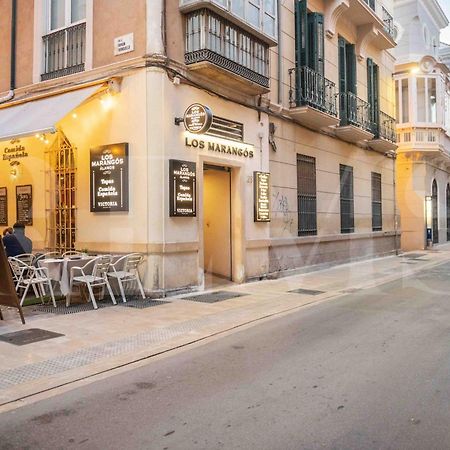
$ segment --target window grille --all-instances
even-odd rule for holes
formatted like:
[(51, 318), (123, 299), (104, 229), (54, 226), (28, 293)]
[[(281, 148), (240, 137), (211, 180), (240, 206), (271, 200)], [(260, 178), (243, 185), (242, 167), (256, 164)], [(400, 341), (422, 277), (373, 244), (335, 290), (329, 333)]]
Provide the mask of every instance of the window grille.
[(382, 231), (382, 197), (381, 178), (381, 174), (372, 172), (371, 176), (372, 192), (372, 231)]
[(298, 154), (297, 157), (297, 185), (298, 207), (298, 236), (317, 235), (317, 211), (316, 188), (316, 165), (314, 157)]
[(340, 165), (340, 211), (341, 233), (350, 233), (354, 232), (354, 203), (353, 180), (353, 168), (350, 166)]

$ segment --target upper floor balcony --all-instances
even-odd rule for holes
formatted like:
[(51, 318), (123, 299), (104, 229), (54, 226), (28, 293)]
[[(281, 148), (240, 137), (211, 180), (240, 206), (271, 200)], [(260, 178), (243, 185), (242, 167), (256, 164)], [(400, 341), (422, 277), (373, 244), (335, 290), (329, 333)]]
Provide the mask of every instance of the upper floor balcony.
[(377, 115), (377, 119), (372, 125), (372, 131), (374, 135), (374, 138), (368, 142), (369, 147), (376, 151), (383, 153), (390, 151), (394, 151), (397, 147), (396, 140), (396, 122), (394, 118), (381, 111), (379, 111)]
[(441, 126), (429, 127), (415, 127), (408, 126), (400, 127), (400, 125), (397, 129), (398, 151), (403, 152), (411, 151), (416, 152), (421, 151), (419, 152), (437, 156), (446, 155), (450, 158), (450, 136)]
[(353, 143), (370, 140), (374, 137), (373, 128), (373, 124), (371, 120), (371, 108), (370, 104), (356, 96), (353, 92), (340, 92), (338, 96), (339, 100), (340, 124), (335, 130), (336, 135), (341, 139)]
[(289, 70), (289, 90), (290, 116), (309, 128), (318, 129), (325, 127), (337, 125), (340, 122), (337, 116), (336, 93), (336, 87), (334, 83), (309, 67), (304, 66), (297, 68), (293, 68)]
[(44, 71), (41, 75), (41, 80), (43, 81), (84, 71), (85, 69), (86, 28), (86, 23), (84, 22), (59, 30), (55, 31), (43, 36), (44, 58)]
[(266, 93), (269, 89), (269, 49), (267, 44), (220, 16), (207, 9), (201, 9), (186, 14), (185, 61), (190, 70), (194, 70), (205, 76), (216, 81), (229, 88), (251, 95)]

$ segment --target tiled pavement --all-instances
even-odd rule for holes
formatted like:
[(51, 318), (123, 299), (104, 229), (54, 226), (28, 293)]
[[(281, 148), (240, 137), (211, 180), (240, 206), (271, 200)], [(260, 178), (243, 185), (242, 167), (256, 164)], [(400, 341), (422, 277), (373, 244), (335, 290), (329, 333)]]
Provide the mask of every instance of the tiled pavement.
[(65, 315), (42, 313), (30, 315), (31, 307), (25, 310), (27, 325), (21, 325), (15, 311), (3, 309), (6, 321), (0, 322), (0, 335), (24, 329), (37, 328), (63, 334), (63, 336), (18, 347), (9, 343), (0, 341), (0, 352), (2, 363), (0, 371), (0, 410), (13, 407), (16, 401), (46, 391), (62, 386), (122, 367), (134, 362), (211, 337), (260, 320), (288, 312), (309, 304), (334, 298), (413, 274), (426, 268), (450, 260), (450, 245), (442, 245), (438, 251), (419, 252), (419, 258), (410, 258), (407, 254), (342, 265), (323, 270), (272, 280), (223, 287), (219, 290), (246, 295), (212, 303), (186, 300), (186, 295), (167, 299), (159, 305), (141, 309), (117, 306)]

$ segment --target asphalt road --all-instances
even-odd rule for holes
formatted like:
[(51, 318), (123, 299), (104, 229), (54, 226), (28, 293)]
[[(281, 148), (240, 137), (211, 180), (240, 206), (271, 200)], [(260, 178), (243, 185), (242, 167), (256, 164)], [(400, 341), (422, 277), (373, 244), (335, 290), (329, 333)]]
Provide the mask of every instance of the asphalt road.
[(147, 365), (0, 415), (0, 449), (42, 449), (237, 449), (279, 450), (296, 449), (425, 449), (450, 449), (450, 264), (445, 264), (413, 277), (318, 304), (158, 360), (150, 360)]

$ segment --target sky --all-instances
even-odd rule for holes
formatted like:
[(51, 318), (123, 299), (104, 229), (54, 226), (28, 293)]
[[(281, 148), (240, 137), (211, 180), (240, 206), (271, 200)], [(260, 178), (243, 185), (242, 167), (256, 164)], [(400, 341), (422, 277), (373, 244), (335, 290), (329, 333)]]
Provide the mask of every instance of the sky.
[[(448, 19), (450, 20), (450, 0), (438, 0), (440, 4)], [(440, 40), (443, 42), (450, 44), (450, 26), (448, 26), (448, 27), (442, 30), (441, 31)]]

